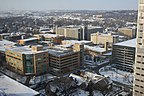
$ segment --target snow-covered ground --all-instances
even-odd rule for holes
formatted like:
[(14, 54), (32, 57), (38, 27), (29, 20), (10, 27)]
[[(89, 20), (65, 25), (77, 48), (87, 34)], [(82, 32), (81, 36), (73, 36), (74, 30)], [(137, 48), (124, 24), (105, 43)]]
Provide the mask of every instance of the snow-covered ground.
[(109, 66), (105, 67), (104, 67), (99, 70), (100, 74), (105, 76), (109, 76), (113, 81), (121, 82), (120, 83), (128, 85), (132, 85), (133, 79), (133, 74), (128, 72), (121, 71), (114, 68), (112, 68)]
[(79, 89), (77, 91), (71, 94), (71, 96), (88, 96), (89, 94), (89, 92)]

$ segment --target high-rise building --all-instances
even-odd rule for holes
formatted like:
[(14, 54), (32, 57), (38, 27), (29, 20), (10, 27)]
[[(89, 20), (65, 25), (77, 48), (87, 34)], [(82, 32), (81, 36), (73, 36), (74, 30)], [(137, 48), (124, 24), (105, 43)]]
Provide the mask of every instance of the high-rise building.
[(143, 40), (144, 36), (144, 0), (139, 0), (138, 16), (138, 20), (137, 27), (138, 31), (137, 29), (137, 43), (136, 50), (136, 54), (135, 58), (136, 57), (134, 69), (134, 85), (133, 92), (133, 96), (144, 96), (144, 38)]

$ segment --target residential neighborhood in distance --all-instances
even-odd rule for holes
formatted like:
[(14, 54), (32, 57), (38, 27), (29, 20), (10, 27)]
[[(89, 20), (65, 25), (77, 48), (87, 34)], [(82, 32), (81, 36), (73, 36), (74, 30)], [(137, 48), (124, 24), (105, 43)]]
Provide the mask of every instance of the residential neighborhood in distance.
[[(138, 0), (138, 2), (133, 0), (123, 1), (118, 1), (118, 5), (114, 2), (110, 4), (111, 0), (109, 2), (102, 0), (89, 1), (87, 0), (80, 3), (83, 5), (76, 5), (82, 0), (76, 1), (71, 1), (62, 0), (62, 2), (54, 0), (54, 1), (49, 0), (39, 1), (41, 0), (22, 1), (14, 0), (13, 2), (8, 0), (4, 1), (1, 0), (0, 9), (0, 96), (144, 96), (144, 70), (143, 61), (144, 53), (143, 49), (144, 17), (144, 0)], [(99, 7), (98, 4), (102, 4), (103, 1), (103, 6)], [(111, 6), (104, 4), (108, 2)], [(56, 5), (51, 6), (52, 2)], [(65, 3), (61, 5), (60, 4), (65, 1)], [(13, 3), (17, 1), (17, 5)], [(123, 3), (123, 7), (119, 6)], [(91, 4), (96, 2), (96, 5)]]

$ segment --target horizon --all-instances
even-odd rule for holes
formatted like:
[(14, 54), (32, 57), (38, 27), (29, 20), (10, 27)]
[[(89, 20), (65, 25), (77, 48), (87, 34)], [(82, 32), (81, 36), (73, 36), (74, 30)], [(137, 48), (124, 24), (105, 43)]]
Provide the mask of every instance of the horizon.
[[(12, 1), (6, 0), (0, 0), (1, 4), (0, 2), (0, 11), (18, 10), (23, 11), (23, 10), (34, 11), (38, 11), (55, 10), (137, 10), (138, 2), (137, 0), (118, 0), (120, 1), (112, 0), (90, 0), (92, 1), (84, 0), (86, 1), (80, 0), (75, 0), (71, 1), (65, 0), (57, 1), (59, 0), (42, 0), (44, 1), (38, 0), (24, 0), (26, 1), (18, 0), (10, 0)], [(129, 4), (130, 3), (132, 4)]]

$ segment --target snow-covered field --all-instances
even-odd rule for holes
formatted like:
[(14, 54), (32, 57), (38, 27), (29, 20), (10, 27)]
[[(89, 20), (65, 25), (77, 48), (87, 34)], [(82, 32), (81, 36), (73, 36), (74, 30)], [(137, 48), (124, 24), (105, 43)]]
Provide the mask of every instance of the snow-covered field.
[(99, 70), (100, 74), (105, 76), (109, 76), (113, 81), (121, 82), (120, 83), (128, 85), (132, 85), (133, 79), (133, 74), (128, 72), (121, 71), (114, 68), (112, 68), (109, 66), (105, 67), (104, 67)]

